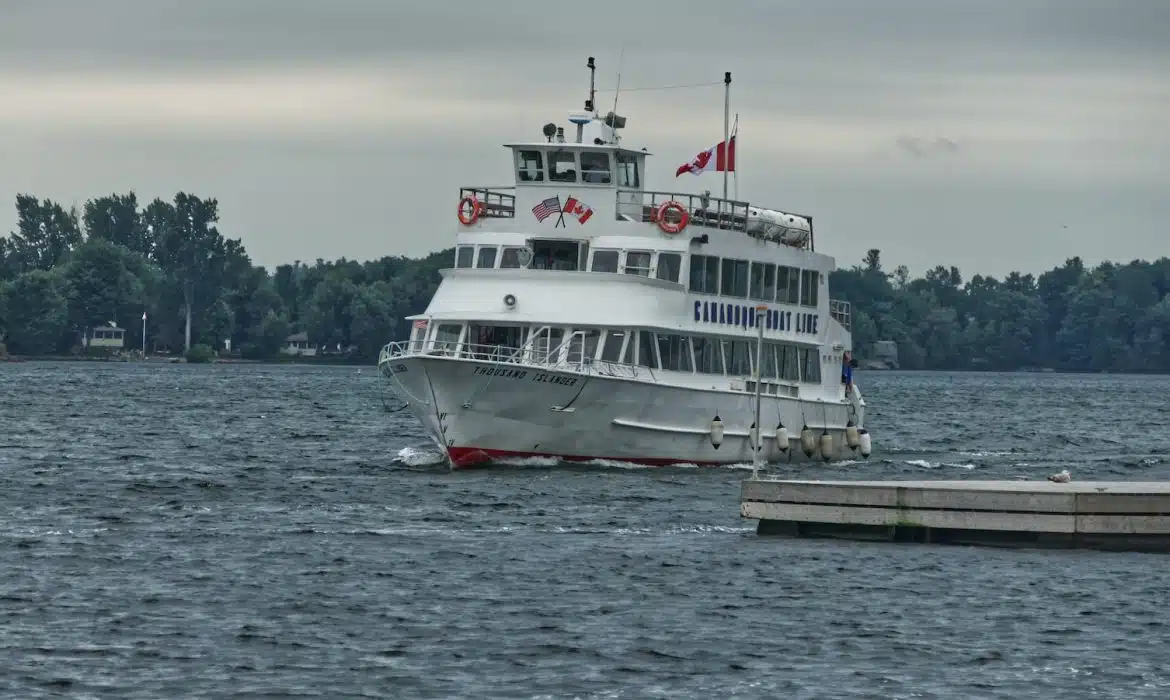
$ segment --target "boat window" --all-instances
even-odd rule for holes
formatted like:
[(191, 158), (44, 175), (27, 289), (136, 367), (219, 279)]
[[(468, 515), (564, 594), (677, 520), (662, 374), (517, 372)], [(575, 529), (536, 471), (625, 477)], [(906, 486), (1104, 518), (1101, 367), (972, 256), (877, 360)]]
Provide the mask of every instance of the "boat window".
[(677, 283), (679, 281), (681, 265), (681, 254), (677, 253), (661, 252), (658, 255), (656, 274), (658, 279)]
[(617, 156), (618, 170), (618, 187), (625, 187), (636, 188), (640, 187), (640, 182), (638, 168), (637, 156), (619, 153)]
[(809, 383), (821, 383), (820, 360), (819, 348), (805, 348), (800, 350), (801, 362), (801, 381)]
[(574, 151), (554, 151), (549, 154), (549, 181), (573, 183), (577, 181), (576, 159)]
[(658, 367), (655, 358), (654, 335), (648, 331), (640, 331), (638, 334), (638, 365), (647, 367), (654, 369)]
[(554, 363), (558, 362), (559, 348), (563, 341), (564, 330), (560, 328), (543, 328), (536, 336), (532, 344), (533, 361), (537, 363)]
[(497, 250), (497, 246), (479, 246), (476, 268), (495, 268), (495, 263)]
[(500, 264), (500, 268), (521, 268), (520, 256), (520, 252), (524, 248), (514, 247), (505, 247), (502, 252)]
[(754, 262), (751, 265), (751, 282), (749, 295), (751, 299), (769, 301), (773, 301), (775, 297), (775, 264)]
[(722, 259), (721, 290), (722, 295), (743, 298), (747, 298), (748, 286), (748, 260)]
[(697, 372), (708, 374), (724, 374), (720, 344), (717, 339), (703, 336), (692, 336), (691, 341), (694, 353), (695, 366)]
[(464, 351), (465, 355), (478, 359), (488, 359), (496, 361), (506, 361), (514, 357), (523, 345), (526, 328), (519, 326), (505, 326), (469, 324), (468, 333)]
[(578, 261), (580, 244), (576, 241), (558, 240), (534, 240), (532, 245), (533, 257), (529, 267), (535, 269), (574, 271), (578, 269)]
[(815, 270), (801, 270), (801, 304), (807, 306), (817, 306), (818, 302), (819, 272)]
[(601, 359), (608, 362), (621, 362), (623, 345), (626, 335), (624, 331), (620, 330), (608, 330), (606, 336), (602, 350)]
[(440, 354), (455, 354), (462, 329), (462, 324), (440, 324), (436, 330), (433, 347), (433, 351)]
[(799, 269), (782, 266), (777, 269), (777, 288), (776, 301), (779, 303), (785, 303), (796, 304), (799, 299), (798, 293), (799, 289)]
[(691, 372), (692, 368), (690, 349), (686, 336), (657, 334), (658, 352), (662, 369), (674, 371)]
[(727, 374), (735, 376), (748, 376), (752, 374), (751, 362), (751, 358), (749, 350), (749, 342), (745, 340), (723, 341), (727, 362)]
[(780, 370), (782, 379), (792, 381), (799, 381), (800, 377), (800, 373), (798, 353), (798, 348), (792, 345), (782, 344), (778, 349), (778, 359), (781, 365)]
[(618, 270), (618, 265), (619, 251), (613, 250), (595, 250), (593, 253), (591, 271), (598, 272), (616, 273)]
[(519, 181), (526, 182), (544, 182), (544, 176), (543, 159), (541, 150), (520, 150), (518, 154), (517, 176)]
[(569, 342), (567, 361), (575, 364), (586, 363), (594, 359), (600, 339), (600, 329), (574, 329), (574, 333)]
[(645, 251), (628, 251), (626, 254), (624, 273), (629, 274), (649, 277), (650, 272), (651, 252)]
[(598, 151), (581, 151), (580, 157), (582, 176), (582, 182), (596, 184), (611, 184), (612, 176), (609, 153)]
[(473, 266), (474, 252), (474, 246), (457, 246), (455, 268), (469, 268)]
[(696, 293), (709, 294), (717, 294), (719, 277), (719, 257), (691, 254), (690, 259), (690, 281), (689, 290)]

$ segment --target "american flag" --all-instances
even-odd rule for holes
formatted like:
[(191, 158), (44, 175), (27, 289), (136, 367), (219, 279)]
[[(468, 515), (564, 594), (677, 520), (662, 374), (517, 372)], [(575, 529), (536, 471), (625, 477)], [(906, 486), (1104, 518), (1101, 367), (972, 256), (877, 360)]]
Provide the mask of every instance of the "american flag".
[(532, 210), (538, 221), (542, 221), (553, 213), (557, 213), (561, 211), (559, 195), (556, 195), (541, 202), (534, 206)]
[(413, 327), (417, 329), (423, 329), (427, 328), (428, 322), (424, 319), (418, 319), (413, 322)]

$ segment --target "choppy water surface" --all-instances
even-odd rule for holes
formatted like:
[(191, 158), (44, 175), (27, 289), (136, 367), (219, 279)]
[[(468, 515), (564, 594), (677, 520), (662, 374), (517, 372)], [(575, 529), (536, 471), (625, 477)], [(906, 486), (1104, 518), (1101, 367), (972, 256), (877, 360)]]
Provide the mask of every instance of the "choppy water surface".
[[(485, 471), (449, 473), (407, 413), (385, 414), (373, 369), (339, 368), (26, 363), (0, 366), (0, 690), (5, 697), (778, 698), (1170, 698), (1170, 590), (1166, 556), (875, 544), (759, 538), (737, 512), (741, 469), (633, 468), (622, 465), (521, 464)], [(779, 471), (849, 478), (1039, 478), (1066, 466), (1079, 479), (1157, 479), (1170, 477), (1170, 377), (868, 373), (859, 378), (868, 395), (876, 450), (871, 462)]]

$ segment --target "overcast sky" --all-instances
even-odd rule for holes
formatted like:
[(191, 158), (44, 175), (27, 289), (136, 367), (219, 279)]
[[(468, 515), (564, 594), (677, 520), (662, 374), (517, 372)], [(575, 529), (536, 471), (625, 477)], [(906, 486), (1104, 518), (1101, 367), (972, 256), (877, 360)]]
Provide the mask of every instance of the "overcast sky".
[(739, 195), (755, 204), (814, 215), (819, 249), (852, 266), (872, 247), (881, 248), (887, 268), (906, 263), (915, 275), (938, 263), (959, 265), (966, 275), (1045, 270), (1076, 254), (1090, 262), (1170, 255), (1170, 3), (1165, 0), (817, 0), (663, 0), (568, 2), (517, 0), (0, 0), (0, 232), (15, 227), (15, 194), (29, 193), (69, 203), (134, 188), (143, 201), (184, 190), (219, 199), (223, 233), (242, 238), (257, 265), (303, 260), (419, 255), (454, 244), (458, 186), (511, 181), (505, 141), (539, 138), (539, 126), (579, 107), (587, 90), (586, 56), (596, 56), (602, 109), (611, 103), (621, 56), (620, 113), (629, 118), (624, 143), (651, 150), (650, 188), (720, 191), (721, 175), (673, 178), (674, 168), (722, 139), (722, 86), (667, 90), (624, 90), (720, 81), (731, 70), (733, 111), (740, 113)]

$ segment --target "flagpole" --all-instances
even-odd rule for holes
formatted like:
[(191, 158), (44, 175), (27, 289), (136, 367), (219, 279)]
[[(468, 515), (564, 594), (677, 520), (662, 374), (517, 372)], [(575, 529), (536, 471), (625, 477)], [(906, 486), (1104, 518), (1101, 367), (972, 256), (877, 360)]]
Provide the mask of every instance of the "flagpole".
[(724, 80), (725, 88), (724, 132), (724, 139), (725, 165), (723, 175), (723, 198), (725, 201), (728, 197), (728, 177), (729, 173), (728, 168), (730, 164), (729, 142), (730, 128), (730, 95), (731, 73), (726, 71)]
[[(738, 175), (739, 169), (737, 163), (734, 172), (734, 177), (733, 188), (734, 198), (737, 202), (739, 200), (738, 187)], [(738, 113), (736, 113), (731, 135), (730, 138), (738, 139)]]
[(146, 353), (146, 327), (147, 315), (144, 310), (142, 317), (143, 328), (142, 333), (142, 353), (143, 359), (145, 359)]

